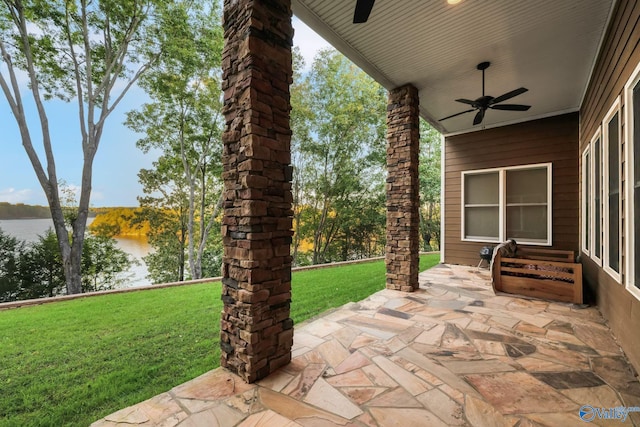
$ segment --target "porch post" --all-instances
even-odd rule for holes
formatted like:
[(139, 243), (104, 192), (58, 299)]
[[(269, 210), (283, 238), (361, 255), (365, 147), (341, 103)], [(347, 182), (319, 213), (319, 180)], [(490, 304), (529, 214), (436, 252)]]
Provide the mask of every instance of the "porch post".
[(419, 244), (419, 184), (418, 169), (419, 147), (419, 106), (418, 91), (413, 85), (404, 85), (389, 92), (387, 111), (387, 168), (388, 172), (386, 187), (387, 200), (386, 243), (386, 287), (393, 290), (410, 291), (418, 289)]
[(222, 229), (224, 250), (222, 272), (223, 276), (222, 295), (224, 306), (221, 322), (221, 365), (237, 374), (249, 383), (259, 380), (290, 361), (293, 338), (293, 322), (290, 316), (291, 286), (291, 264), (290, 247), (292, 232), (290, 127), (289, 120), (290, 107), (289, 86), (292, 81), (291, 47), (293, 38), (291, 0), (224, 0), (224, 28), (225, 44), (222, 58), (225, 126), (223, 142), (224, 215)]

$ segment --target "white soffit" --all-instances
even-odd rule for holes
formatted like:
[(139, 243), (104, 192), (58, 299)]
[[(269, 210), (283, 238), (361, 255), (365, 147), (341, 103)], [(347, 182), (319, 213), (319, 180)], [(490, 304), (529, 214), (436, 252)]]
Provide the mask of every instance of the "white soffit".
[[(479, 130), (481, 126), (492, 127), (578, 110), (608, 22), (614, 0), (462, 0), (458, 5), (449, 5), (446, 0), (376, 0), (368, 22), (361, 24), (352, 24), (356, 0), (292, 0), (294, 14), (386, 88), (390, 89), (409, 83), (419, 88), (422, 116), (443, 133), (448, 134)], [(481, 72), (476, 69), (477, 63), (490, 60), (491, 65), (486, 71), (486, 94), (495, 97), (524, 86), (530, 90), (504, 103), (532, 105), (527, 112), (488, 110), (483, 125), (473, 126), (474, 112), (440, 122), (441, 118), (469, 109), (467, 105), (453, 101), (459, 98), (476, 99), (482, 95)]]

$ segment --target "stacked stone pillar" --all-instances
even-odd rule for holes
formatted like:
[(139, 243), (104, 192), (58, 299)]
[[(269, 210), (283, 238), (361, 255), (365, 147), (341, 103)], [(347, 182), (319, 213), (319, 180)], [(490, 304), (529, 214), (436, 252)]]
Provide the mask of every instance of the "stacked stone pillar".
[(387, 203), (386, 242), (386, 285), (388, 289), (410, 291), (418, 289), (419, 255), (419, 187), (418, 165), (419, 153), (419, 102), (417, 89), (411, 85), (405, 85), (389, 92), (387, 112), (387, 166), (388, 172), (386, 184)]
[(259, 380), (290, 361), (293, 338), (293, 323), (290, 318), (291, 280), (292, 198), (291, 194), (290, 113), (289, 86), (292, 80), (291, 48), (293, 37), (290, 0), (224, 0), (225, 45), (222, 58), (223, 68), (224, 113), (226, 124), (223, 139), (224, 214), (222, 232), (224, 248), (222, 297), (224, 306), (221, 323), (221, 365), (231, 370), (248, 382)]

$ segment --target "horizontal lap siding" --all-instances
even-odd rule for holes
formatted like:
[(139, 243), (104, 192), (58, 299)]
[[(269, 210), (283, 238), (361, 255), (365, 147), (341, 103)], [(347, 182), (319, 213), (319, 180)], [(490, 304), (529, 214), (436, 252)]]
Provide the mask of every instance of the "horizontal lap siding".
[(596, 64), (591, 81), (581, 108), (581, 147), (585, 146), (594, 134), (598, 126), (617, 97), (623, 92), (623, 88), (640, 58), (640, 52), (637, 45), (640, 40), (640, 6), (638, 1), (619, 1), (617, 6), (607, 35), (604, 40), (600, 55)]
[(448, 137), (445, 142), (445, 250), (444, 259), (446, 263), (469, 265), (477, 265), (479, 259), (479, 249), (489, 243), (461, 242), (461, 172), (472, 170), (525, 165), (552, 162), (553, 203), (553, 213), (552, 248), (578, 251), (579, 237), (579, 202), (578, 113), (573, 113), (504, 127)]
[[(623, 129), (625, 125), (624, 102), (624, 86), (640, 60), (640, 1), (618, 1), (616, 6), (594, 70), (590, 84), (581, 107), (580, 140), (580, 153), (584, 150), (602, 122), (605, 115), (618, 96), (621, 96), (622, 110), (621, 118)], [(640, 371), (640, 339), (638, 339), (638, 329), (640, 325), (640, 301), (625, 289), (624, 285), (617, 282), (587, 256), (583, 255), (583, 273), (584, 281), (591, 294), (595, 296), (598, 307), (607, 319), (624, 351), (636, 369)], [(627, 256), (623, 253), (623, 272)], [(623, 142), (626, 137), (623, 130), (622, 136)], [(623, 172), (626, 165), (622, 163)], [(623, 231), (622, 240), (626, 238)]]

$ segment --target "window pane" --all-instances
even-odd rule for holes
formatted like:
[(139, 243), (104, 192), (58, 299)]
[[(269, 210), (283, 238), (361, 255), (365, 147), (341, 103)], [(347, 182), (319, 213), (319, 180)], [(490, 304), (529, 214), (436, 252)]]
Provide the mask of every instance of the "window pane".
[(507, 194), (507, 204), (518, 203), (547, 203), (547, 168), (507, 170), (506, 196)]
[(586, 153), (584, 160), (583, 167), (585, 180), (584, 184), (583, 203), (584, 208), (585, 212), (585, 220), (582, 226), (586, 230), (583, 234), (585, 239), (584, 243), (584, 247), (588, 249), (590, 246), (590, 213), (591, 188), (590, 165), (590, 153)]
[(634, 268), (635, 276), (634, 285), (640, 289), (640, 81), (633, 89), (633, 141), (633, 163), (634, 167), (633, 188), (634, 223), (633, 227), (634, 231)]
[(497, 240), (499, 237), (499, 208), (497, 207), (469, 207), (465, 208), (465, 238), (488, 238), (492, 240)]
[(608, 228), (609, 234), (608, 263), (611, 268), (618, 273), (620, 272), (619, 265), (619, 211), (619, 194), (614, 194), (609, 196), (609, 221)]
[(499, 204), (499, 176), (498, 172), (490, 172), (492, 173), (472, 174), (465, 175), (465, 204)]
[(548, 198), (547, 177), (547, 167), (542, 168), (506, 170), (506, 198), (507, 202), (506, 213), (506, 238), (512, 238), (518, 240), (547, 242), (548, 238), (547, 215)]
[[(634, 283), (636, 287), (640, 288), (640, 188), (636, 180), (636, 185), (634, 189), (634, 227), (633, 225), (634, 233), (634, 255), (635, 263), (634, 265), (635, 279)], [(635, 143), (636, 149), (636, 153), (638, 150), (639, 141), (637, 138)], [(637, 174), (636, 177), (637, 180)]]
[(619, 151), (618, 112), (612, 118), (607, 125), (608, 129), (608, 164), (609, 168), (608, 175), (608, 219), (609, 224), (605, 225), (608, 227), (608, 264), (615, 272), (620, 273), (619, 258), (619, 224), (620, 218), (619, 203), (620, 199), (619, 188)]
[(512, 206), (507, 208), (507, 239), (524, 240), (536, 240), (547, 241), (547, 206)]
[[(608, 147), (609, 159), (608, 163), (609, 167), (609, 181), (608, 186), (609, 194), (619, 193), (619, 151), (618, 144), (619, 146), (618, 123), (618, 114), (616, 113), (612, 118), (608, 124)], [(619, 219), (610, 216), (610, 219), (616, 221)]]
[(601, 225), (602, 221), (601, 202), (601, 196), (602, 192), (601, 183), (601, 142), (599, 137), (594, 144), (593, 160), (594, 162), (594, 238), (594, 253), (595, 257), (600, 258), (601, 256), (601, 239), (602, 234)]

